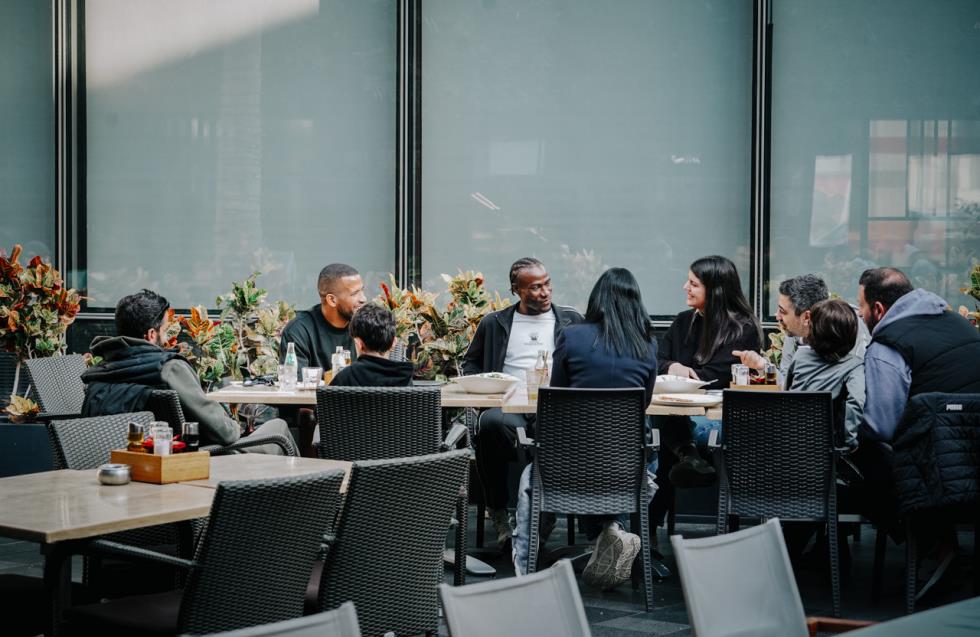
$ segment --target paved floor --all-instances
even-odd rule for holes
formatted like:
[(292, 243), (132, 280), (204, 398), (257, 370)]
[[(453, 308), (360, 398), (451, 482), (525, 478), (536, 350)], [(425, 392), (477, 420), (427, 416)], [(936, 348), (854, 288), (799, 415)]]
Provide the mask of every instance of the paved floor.
[[(690, 634), (683, 596), (677, 576), (655, 584), (655, 608), (650, 612), (644, 611), (642, 590), (633, 591), (628, 584), (613, 592), (599, 592), (579, 583), (587, 615), (595, 637), (636, 637), (640, 635), (670, 635), (676, 637)], [(853, 563), (849, 575), (842, 580), (843, 616), (851, 618), (882, 620), (901, 616), (904, 564), (904, 548), (890, 544), (887, 555), (884, 593), (882, 603), (874, 606), (870, 600), (874, 537), (870, 528), (865, 527), (861, 542), (851, 543)], [(16, 573), (40, 576), (43, 560), (35, 544), (0, 538), (0, 573)], [(830, 587), (821, 568), (802, 569), (796, 576), (807, 615), (830, 615)], [(969, 573), (962, 568), (959, 577), (952, 579), (952, 584), (922, 607), (937, 605), (969, 597), (971, 593)], [(508, 560), (499, 555), (491, 542), (482, 555), (498, 569), (498, 577), (510, 577), (513, 573)], [(712, 534), (712, 526), (678, 523), (677, 532), (686, 537), (696, 537)], [(560, 520), (548, 548), (560, 547), (565, 536), (564, 521)], [(674, 565), (665, 532), (661, 529), (659, 538), (669, 566), (673, 571)], [(960, 544), (965, 552), (972, 550), (972, 533), (960, 535)], [(476, 537), (472, 522), (470, 528), (471, 547)], [(74, 571), (77, 580), (81, 569), (77, 558)], [(479, 579), (471, 577), (468, 581), (475, 582)]]

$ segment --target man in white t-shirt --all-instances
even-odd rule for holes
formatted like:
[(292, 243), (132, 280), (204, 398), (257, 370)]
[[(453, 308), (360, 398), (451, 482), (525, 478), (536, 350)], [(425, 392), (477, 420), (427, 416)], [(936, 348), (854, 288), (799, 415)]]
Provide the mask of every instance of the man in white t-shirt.
[[(526, 257), (515, 262), (510, 269), (511, 292), (519, 297), (519, 303), (483, 317), (462, 363), (464, 375), (500, 371), (522, 378), (526, 369), (533, 368), (539, 351), (546, 350), (550, 359), (557, 338), (568, 325), (581, 322), (583, 318), (575, 309), (552, 305), (552, 282), (542, 263), (537, 259)], [(535, 417), (518, 414), (505, 414), (498, 408), (482, 411), (474, 440), (477, 468), (483, 486), (486, 504), (497, 534), (500, 549), (510, 551), (509, 542), (513, 530), (507, 506), (510, 500), (508, 485), (508, 464), (518, 459), (516, 447), (516, 427), (528, 427)]]

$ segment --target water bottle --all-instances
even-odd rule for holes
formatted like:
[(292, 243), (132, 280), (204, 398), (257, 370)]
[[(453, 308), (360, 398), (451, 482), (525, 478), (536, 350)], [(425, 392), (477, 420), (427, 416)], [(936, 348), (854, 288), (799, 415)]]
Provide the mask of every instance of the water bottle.
[(297, 383), (298, 365), (295, 350), (295, 346), (293, 342), (289, 342), (284, 360), (284, 371), (282, 385), (283, 390), (295, 391)]
[(332, 370), (332, 376), (335, 378), (338, 373), (347, 365), (347, 360), (345, 356), (343, 346), (337, 346), (334, 353), (331, 358)]
[(538, 376), (540, 386), (548, 386), (550, 378), (550, 373), (548, 365), (548, 350), (539, 350), (534, 369)]

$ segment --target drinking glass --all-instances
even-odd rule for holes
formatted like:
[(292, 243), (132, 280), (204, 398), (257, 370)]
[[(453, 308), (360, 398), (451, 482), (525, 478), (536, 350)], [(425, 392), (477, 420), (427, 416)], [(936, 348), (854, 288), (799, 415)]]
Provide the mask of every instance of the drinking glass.
[(323, 375), (323, 369), (319, 367), (304, 367), (302, 370), (304, 384), (304, 388), (309, 389), (316, 389)]
[(773, 363), (767, 361), (765, 365), (765, 374), (766, 384), (773, 385), (778, 384), (777, 372), (778, 370), (777, 366)]
[(525, 371), (527, 393), (529, 402), (535, 402), (538, 397), (538, 391), (541, 384), (541, 373), (535, 369), (529, 369)]
[(164, 422), (154, 422), (151, 426), (151, 436), (153, 440), (153, 451), (154, 455), (171, 455), (172, 451), (173, 434), (172, 430), (168, 424)]
[(733, 373), (732, 380), (732, 384), (742, 386), (749, 385), (749, 366), (742, 364), (737, 364), (732, 366)]

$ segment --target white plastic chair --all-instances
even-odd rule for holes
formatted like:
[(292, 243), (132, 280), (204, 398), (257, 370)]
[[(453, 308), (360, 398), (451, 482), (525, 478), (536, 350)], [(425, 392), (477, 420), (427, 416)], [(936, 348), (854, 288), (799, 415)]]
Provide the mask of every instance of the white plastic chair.
[(806, 617), (777, 518), (763, 524), (736, 532), (710, 537), (686, 540), (678, 535), (670, 536), (693, 631), (697, 637), (734, 637), (741, 636), (768, 637), (807, 637), (817, 631), (840, 632), (868, 625), (868, 622)]
[(560, 560), (550, 568), (530, 575), (463, 586), (440, 585), (439, 591), (449, 632), (452, 637), (498, 637), (503, 634), (509, 637), (592, 637), (571, 564), (568, 560)]
[(215, 634), (214, 637), (361, 637), (355, 606), (352, 602), (347, 602), (334, 610), (303, 617), (230, 631)]

